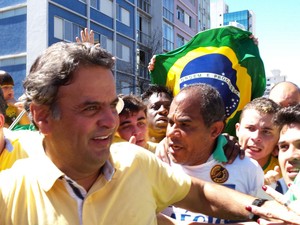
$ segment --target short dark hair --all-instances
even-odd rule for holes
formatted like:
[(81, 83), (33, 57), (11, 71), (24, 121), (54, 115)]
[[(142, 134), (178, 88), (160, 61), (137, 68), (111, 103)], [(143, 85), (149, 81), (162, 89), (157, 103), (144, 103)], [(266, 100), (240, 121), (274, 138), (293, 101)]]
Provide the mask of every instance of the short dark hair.
[(0, 84), (1, 86), (6, 85), (10, 85), (14, 86), (14, 81), (12, 77), (8, 72), (1, 70), (0, 71)]
[(282, 108), (276, 113), (274, 118), (273, 119), (274, 124), (276, 124), (280, 129), (285, 125), (289, 125), (295, 123), (296, 123), (300, 124), (300, 104), (298, 104), (294, 106), (290, 106)]
[(264, 97), (260, 97), (254, 99), (245, 105), (240, 116), (240, 120), (238, 121), (241, 121), (244, 115), (245, 111), (246, 111), (249, 109), (253, 109), (259, 112), (259, 113), (273, 115), (273, 114), (275, 115), (281, 107), (276, 103), (272, 100), (268, 98)]
[(147, 106), (142, 102), (141, 98), (138, 97), (138, 96), (130, 94), (131, 95), (122, 95), (122, 94), (118, 96), (123, 99), (124, 105), (123, 109), (119, 114), (119, 115), (123, 115), (127, 117), (129, 117), (134, 113), (136, 113), (142, 110), (143, 111), (145, 112), (145, 116), (146, 114)]
[(7, 105), (5, 100), (4, 97), (2, 89), (0, 87), (0, 113), (4, 115), (5, 117), (6, 113)]
[(146, 104), (151, 96), (155, 93), (157, 94), (161, 93), (165, 93), (170, 99), (171, 100), (173, 99), (173, 95), (171, 90), (165, 86), (163, 86), (155, 84), (151, 84), (147, 90), (143, 93), (141, 97), (142, 97), (142, 101)]
[(28, 105), (33, 101), (39, 104), (46, 105), (50, 107), (53, 116), (55, 117), (59, 116), (59, 110), (56, 106), (57, 95), (59, 87), (67, 85), (71, 83), (73, 78), (74, 73), (79, 67), (92, 66), (101, 66), (108, 69), (112, 69), (115, 61), (112, 55), (98, 45), (93, 45), (89, 43), (73, 43), (57, 42), (46, 49), (42, 55), (38, 57), (32, 65), (28, 76), (26, 76), (23, 86), (25, 90), (25, 104)]
[(198, 104), (194, 106), (199, 108), (199, 112), (203, 120), (206, 127), (210, 127), (214, 122), (220, 121), (225, 122), (226, 117), (225, 112), (225, 108), (223, 100), (218, 90), (210, 85), (204, 83), (201, 83), (197, 84), (193, 84), (185, 87), (181, 89), (180, 93), (185, 92), (189, 92), (189, 94), (195, 96), (196, 99), (198, 99)]

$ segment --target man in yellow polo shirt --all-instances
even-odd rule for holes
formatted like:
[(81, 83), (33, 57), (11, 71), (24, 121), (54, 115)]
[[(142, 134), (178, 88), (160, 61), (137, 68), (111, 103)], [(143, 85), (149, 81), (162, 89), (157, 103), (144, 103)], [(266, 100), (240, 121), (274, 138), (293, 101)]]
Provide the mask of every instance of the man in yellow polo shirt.
[(18, 136), (13, 132), (4, 127), (5, 121), (5, 117), (6, 103), (3, 96), (2, 90), (0, 88), (0, 171), (10, 168), (15, 162), (16, 160), (29, 157), (28, 156), (28, 155), (23, 149), (21, 146), (19, 139), (20, 136)]
[[(232, 219), (245, 219), (251, 214), (244, 208), (256, 199), (221, 186), (206, 182), (175, 171), (164, 163), (159, 161), (152, 153), (142, 149), (138, 146), (122, 142), (111, 145), (114, 136), (119, 123), (118, 116), (120, 109), (112, 70), (114, 63), (113, 56), (97, 45), (59, 42), (49, 47), (34, 63), (24, 83), (27, 104), (29, 104), (34, 123), (43, 135), (44, 139), (38, 139), (32, 142), (32, 147), (40, 150), (38, 154), (23, 160), (18, 160), (10, 170), (6, 170), (0, 173), (0, 224), (35, 224), (44, 225), (49, 224), (96, 225), (100, 224), (137, 225), (153, 225), (157, 224), (156, 214), (171, 204), (193, 211), (205, 213), (216, 217)], [(264, 207), (274, 207), (269, 203), (265, 203)]]

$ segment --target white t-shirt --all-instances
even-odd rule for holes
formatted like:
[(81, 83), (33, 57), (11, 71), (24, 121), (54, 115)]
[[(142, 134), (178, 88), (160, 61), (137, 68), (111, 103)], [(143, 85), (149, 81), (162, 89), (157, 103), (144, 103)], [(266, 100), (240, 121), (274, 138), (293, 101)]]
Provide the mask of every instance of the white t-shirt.
[[(199, 178), (203, 180), (220, 184), (241, 192), (254, 196), (257, 196), (258, 191), (262, 186), (264, 182), (264, 175), (263, 171), (258, 163), (254, 160), (246, 157), (242, 160), (237, 157), (233, 163), (224, 165), (216, 160), (214, 158), (212, 154), (207, 162), (203, 164), (195, 166), (182, 166), (178, 164), (171, 164), (174, 169), (183, 171), (188, 175)], [(188, 211), (184, 209), (178, 208), (171, 206), (164, 211), (165, 215), (171, 216), (177, 220), (186, 221), (190, 221), (210, 223), (226, 223), (226, 221), (222, 219), (215, 218), (201, 214)]]

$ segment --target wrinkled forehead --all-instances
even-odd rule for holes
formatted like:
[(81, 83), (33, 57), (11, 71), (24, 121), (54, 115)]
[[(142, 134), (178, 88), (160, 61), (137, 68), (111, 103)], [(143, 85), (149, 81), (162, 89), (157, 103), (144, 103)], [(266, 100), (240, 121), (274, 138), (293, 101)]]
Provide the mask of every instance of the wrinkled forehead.
[(197, 99), (193, 98), (193, 96), (186, 95), (185, 93), (179, 93), (179, 94), (175, 96), (171, 104), (169, 114), (175, 114), (182, 115), (197, 116), (197, 118), (200, 114), (199, 107), (197, 107), (199, 103)]

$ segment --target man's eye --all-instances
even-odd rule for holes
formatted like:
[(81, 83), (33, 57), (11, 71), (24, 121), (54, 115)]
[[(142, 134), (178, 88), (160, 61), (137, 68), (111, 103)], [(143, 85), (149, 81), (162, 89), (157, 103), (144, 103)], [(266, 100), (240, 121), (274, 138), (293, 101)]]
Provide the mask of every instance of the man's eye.
[(255, 130), (255, 128), (251, 126), (244, 127), (246, 128), (246, 129), (252, 132), (256, 131)]
[(140, 121), (142, 122), (138, 122), (138, 126), (141, 127), (142, 127), (146, 126), (146, 122), (144, 121)]
[(263, 133), (267, 135), (273, 134), (272, 133), (272, 132), (268, 130), (264, 130)]
[(89, 111), (98, 110), (98, 107), (96, 106), (89, 106), (85, 108), (84, 107), (84, 111)]
[(287, 150), (289, 146), (285, 144), (281, 144), (283, 145), (278, 145), (280, 151), (286, 151)]

